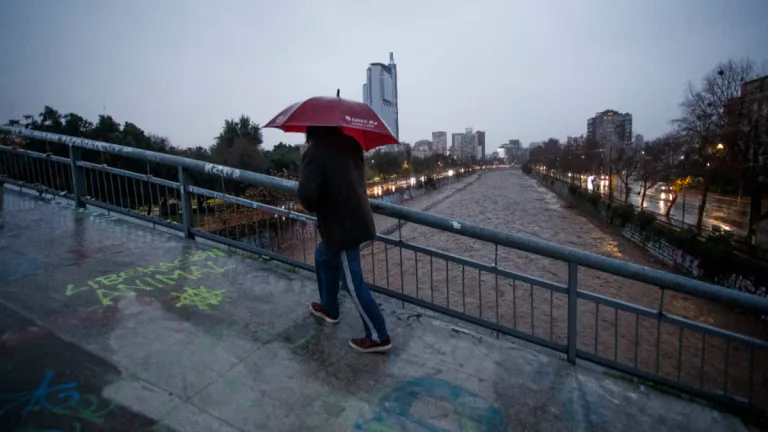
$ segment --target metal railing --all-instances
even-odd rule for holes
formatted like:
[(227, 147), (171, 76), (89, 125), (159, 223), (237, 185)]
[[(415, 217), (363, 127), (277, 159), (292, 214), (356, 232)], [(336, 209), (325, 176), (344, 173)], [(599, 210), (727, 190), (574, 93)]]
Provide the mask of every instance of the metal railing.
[[(381, 202), (370, 201), (375, 213), (393, 218), (399, 225), (395, 234), (381, 235), (363, 251), (364, 276), (374, 291), (439, 313), (563, 352), (572, 364), (579, 358), (702, 397), (735, 406), (761, 409), (768, 408), (768, 344), (759, 315), (768, 313), (768, 299), (545, 241)], [(294, 201), (296, 182), (181, 157), (84, 139), (0, 126), (0, 132), (32, 140), (21, 148), (0, 146), (0, 182), (74, 200), (78, 206), (90, 205), (177, 230), (190, 239), (198, 237), (283, 262), (313, 272), (313, 250), (319, 240), (314, 218), (298, 211)], [(267, 190), (278, 192), (280, 197), (255, 201)], [(470, 252), (471, 257), (455, 254), (456, 247)], [(546, 271), (536, 270), (543, 261), (549, 263)]]

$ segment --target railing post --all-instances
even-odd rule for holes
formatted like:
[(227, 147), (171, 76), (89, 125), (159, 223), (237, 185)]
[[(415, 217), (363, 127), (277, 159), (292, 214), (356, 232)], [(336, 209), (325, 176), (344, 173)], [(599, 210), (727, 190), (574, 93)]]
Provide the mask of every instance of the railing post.
[(179, 166), (178, 168), (178, 172), (180, 187), (180, 197), (182, 205), (182, 219), (185, 237), (189, 239), (194, 239), (195, 237), (192, 231), (193, 225), (193, 217), (191, 201), (187, 188), (190, 182), (188, 172), (183, 167)]
[(70, 154), (70, 160), (72, 175), (73, 189), (76, 206), (82, 208), (86, 207), (84, 199), (86, 194), (85, 189), (85, 182), (84, 169), (77, 164), (82, 160), (82, 149), (72, 145), (69, 146)]
[(568, 336), (567, 341), (567, 358), (570, 363), (575, 364), (576, 359), (577, 337), (577, 321), (578, 299), (577, 295), (578, 285), (577, 275), (578, 271), (578, 265), (572, 262), (568, 262), (568, 325), (567, 332)]

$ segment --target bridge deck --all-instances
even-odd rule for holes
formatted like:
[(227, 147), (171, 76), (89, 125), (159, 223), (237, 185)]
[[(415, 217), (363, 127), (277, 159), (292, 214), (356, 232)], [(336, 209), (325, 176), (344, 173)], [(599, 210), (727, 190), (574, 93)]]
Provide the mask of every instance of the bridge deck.
[(555, 353), (428, 315), (385, 298), (380, 298), (396, 348), (387, 356), (357, 354), (346, 346), (347, 338), (360, 335), (361, 325), (350, 302), (343, 301), (342, 323), (334, 327), (317, 323), (307, 312), (307, 303), (316, 297), (312, 274), (297, 273), (280, 264), (251, 259), (96, 211), (76, 210), (66, 200), (44, 201), (5, 188), (4, 226), (0, 235), (0, 430), (19, 431), (257, 431), (364, 430), (368, 431), (515, 430), (577, 431), (585, 430), (644, 431), (745, 430), (738, 418), (610, 375), (593, 367), (570, 365)]

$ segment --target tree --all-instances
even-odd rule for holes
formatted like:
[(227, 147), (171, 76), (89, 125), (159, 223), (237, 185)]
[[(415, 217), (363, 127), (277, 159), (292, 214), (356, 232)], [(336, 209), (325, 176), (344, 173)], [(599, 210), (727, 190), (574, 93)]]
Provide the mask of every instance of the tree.
[(95, 140), (113, 143), (122, 143), (122, 129), (120, 124), (114, 120), (112, 116), (106, 115), (99, 115), (97, 122), (91, 130), (90, 138)]
[(257, 124), (253, 123), (249, 117), (242, 114), (239, 120), (227, 119), (220, 133), (215, 139), (210, 151), (212, 158), (216, 163), (255, 172), (265, 172), (268, 167), (268, 162), (261, 150), (263, 139), (261, 129)]
[(689, 176), (681, 178), (675, 179), (670, 186), (672, 190), (672, 198), (668, 206), (665, 211), (664, 216), (667, 218), (669, 218), (670, 213), (677, 200), (679, 196), (686, 188), (690, 186), (693, 179)]
[(637, 170), (637, 178), (641, 183), (641, 189), (640, 208), (643, 209), (647, 191), (650, 186), (659, 180), (661, 168), (662, 140), (658, 140), (652, 141), (643, 147), (638, 158), (639, 162)]
[(40, 130), (47, 131), (45, 132), (60, 133), (63, 127), (62, 116), (58, 111), (51, 107), (46, 105), (43, 111), (39, 115), (39, 122)]
[(214, 143), (211, 149), (211, 154), (216, 158), (220, 157), (235, 146), (236, 141), (240, 140), (240, 143), (258, 150), (260, 150), (263, 140), (261, 129), (258, 124), (253, 123), (249, 117), (242, 114), (239, 120), (227, 119), (219, 135), (215, 138)]
[(270, 171), (273, 173), (283, 173), (289, 176), (298, 177), (301, 163), (301, 150), (299, 146), (293, 146), (280, 142), (270, 151), (266, 152), (266, 156), (270, 166)]
[(631, 189), (629, 185), (632, 178), (635, 174), (640, 163), (639, 153), (637, 149), (631, 146), (623, 145), (618, 148), (616, 158), (617, 173), (621, 182), (622, 182), (624, 191), (623, 202), (628, 202)]
[(372, 169), (381, 176), (392, 176), (399, 172), (401, 168), (401, 163), (397, 153), (393, 152), (377, 152), (374, 156), (372, 162)]
[(61, 132), (63, 135), (82, 137), (88, 136), (94, 126), (92, 122), (89, 121), (81, 116), (74, 113), (69, 113), (64, 116), (64, 123)]
[(268, 162), (261, 150), (246, 139), (238, 137), (234, 139), (233, 144), (225, 151), (220, 150), (216, 153), (212, 152), (215, 160), (219, 164), (259, 173), (267, 171), (268, 166)]
[[(732, 84), (728, 87), (736, 87), (732, 82), (738, 80), (739, 94), (726, 100), (723, 112), (724, 120), (720, 126), (719, 152), (714, 152), (721, 161), (720, 165), (727, 166), (729, 171), (735, 173), (739, 184), (739, 196), (745, 188), (750, 198), (747, 235), (746, 239), (749, 244), (754, 244), (757, 239), (757, 227), (762, 220), (768, 219), (768, 212), (762, 213), (762, 203), (765, 192), (768, 187), (768, 103), (759, 89), (768, 79), (768, 62), (760, 71), (748, 58), (735, 62), (730, 60), (719, 65), (718, 73), (722, 80)], [(756, 79), (759, 75), (766, 75)]]
[[(723, 159), (716, 157), (719, 143), (727, 134), (733, 125), (733, 101), (738, 100), (741, 93), (742, 84), (755, 76), (757, 69), (753, 61), (747, 59), (723, 61), (705, 74), (699, 87), (690, 82), (688, 83), (683, 100), (680, 105), (681, 115), (672, 122), (689, 143), (690, 155), (689, 166), (695, 175), (700, 176), (702, 180), (701, 198), (697, 213), (696, 230), (700, 231), (712, 177), (720, 166)], [(737, 137), (732, 144), (732, 149), (746, 150), (739, 143), (745, 144), (750, 141)]]
[(608, 201), (613, 203), (614, 195), (614, 181), (613, 176), (615, 168), (618, 162), (617, 155), (615, 156), (614, 145), (609, 145), (608, 151), (603, 155), (607, 158), (605, 162), (608, 168)]

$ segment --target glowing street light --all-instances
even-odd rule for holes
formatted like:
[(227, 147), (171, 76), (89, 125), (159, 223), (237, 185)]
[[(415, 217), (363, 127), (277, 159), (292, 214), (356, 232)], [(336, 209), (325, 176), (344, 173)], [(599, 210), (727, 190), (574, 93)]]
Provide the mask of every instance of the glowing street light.
[(720, 144), (717, 144), (716, 148), (717, 150), (721, 150), (724, 149), (724, 145), (722, 143), (718, 143)]

